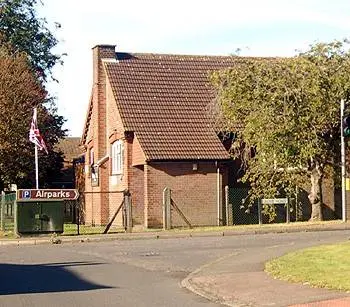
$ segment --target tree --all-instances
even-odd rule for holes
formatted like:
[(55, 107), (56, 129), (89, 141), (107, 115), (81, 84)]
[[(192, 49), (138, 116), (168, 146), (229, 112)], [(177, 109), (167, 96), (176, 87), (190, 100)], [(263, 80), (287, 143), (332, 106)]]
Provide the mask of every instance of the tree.
[[(312, 46), (308, 51), (291, 58), (237, 58), (237, 63), (230, 69), (212, 74), (212, 80), (217, 90), (216, 103), (220, 111), (222, 130), (237, 132), (231, 148), (232, 155), (241, 160), (245, 170), (243, 181), (251, 183), (251, 199), (266, 197), (274, 197), (283, 191), (289, 195), (293, 194), (296, 186), (304, 186), (309, 181), (311, 186), (309, 197), (312, 207), (311, 220), (322, 220), (322, 182), (327, 173), (327, 166), (335, 167), (334, 163), (339, 152), (339, 114), (341, 99), (349, 100), (350, 96), (350, 54), (347, 42), (318, 43)], [(272, 209), (265, 207), (267, 211)]]
[(38, 122), (40, 130), (43, 135), (49, 150), (49, 155), (40, 155), (39, 180), (46, 185), (50, 185), (50, 181), (60, 170), (62, 166), (62, 153), (54, 151), (54, 146), (67, 132), (61, 128), (64, 122), (63, 117), (58, 115), (54, 100), (45, 90), (45, 84), (50, 76), (53, 80), (52, 69), (56, 63), (62, 63), (61, 56), (53, 53), (52, 48), (56, 46), (58, 41), (48, 28), (46, 20), (38, 17), (36, 11), (37, 5), (42, 5), (41, 0), (1, 0), (0, 5), (0, 43), (2, 47), (0, 57), (0, 80), (1, 84), (0, 97), (0, 106), (1, 110), (0, 129), (5, 133), (0, 136), (0, 185), (12, 183), (25, 187), (33, 186), (35, 180), (33, 144), (28, 142), (28, 134), (32, 113), (32, 109), (35, 105), (38, 109)]
[(41, 154), (40, 161), (40, 178), (49, 179), (51, 173), (59, 173), (62, 166), (62, 159), (61, 154), (53, 151), (54, 144), (57, 143), (58, 139), (63, 137), (65, 132), (61, 129), (63, 122), (63, 118), (48, 112), (46, 108), (42, 104), (45, 99), (47, 94), (38, 80), (34, 75), (28, 62), (26, 54), (20, 52), (14, 56), (9, 53), (3, 46), (0, 50), (0, 185), (12, 183), (16, 183), (21, 187), (33, 186), (35, 178), (34, 169), (34, 145), (28, 141), (28, 137), (29, 129), (32, 116), (32, 107), (38, 106), (39, 127), (44, 136), (50, 155)]
[[(52, 48), (56, 46), (58, 42), (54, 35), (50, 31), (47, 27), (46, 19), (38, 18), (35, 9), (38, 3), (38, 0), (2, 0), (0, 3), (0, 44), (10, 44), (13, 48), (13, 52), (25, 52), (28, 56), (30, 62), (33, 68), (37, 72), (39, 78), (45, 81), (48, 75), (51, 75), (51, 71), (55, 64), (61, 62), (61, 55), (52, 53)], [(61, 27), (57, 22), (55, 27)]]

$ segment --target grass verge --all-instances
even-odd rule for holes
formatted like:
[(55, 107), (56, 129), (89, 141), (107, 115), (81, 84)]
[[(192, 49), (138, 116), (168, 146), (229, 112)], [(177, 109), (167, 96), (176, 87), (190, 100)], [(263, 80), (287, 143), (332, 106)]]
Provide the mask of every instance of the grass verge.
[(266, 263), (265, 267), (265, 271), (277, 279), (293, 282), (308, 284), (315, 287), (339, 290), (350, 291), (350, 242), (346, 242), (341, 244), (329, 245), (324, 245), (310, 248), (290, 253)]
[(6, 238), (11, 239), (16, 237), (13, 231), (0, 231), (0, 239), (2, 238)]
[[(259, 232), (267, 232), (271, 231), (278, 232), (285, 232), (289, 229), (311, 230), (315, 229), (314, 226), (318, 229), (327, 229), (327, 227), (332, 226), (346, 225), (341, 220), (332, 220), (334, 221), (311, 222), (306, 221), (304, 222), (280, 223), (276, 224), (266, 224), (260, 225), (256, 224), (246, 225), (222, 226), (197, 226), (192, 228), (182, 227), (173, 228), (169, 230), (165, 231), (162, 229), (152, 229), (154, 228), (145, 229), (142, 227), (133, 229), (133, 233), (138, 233), (157, 232), (165, 234), (178, 233), (190, 233), (220, 232), (239, 231), (244, 232), (248, 231)], [(106, 226), (100, 226), (80, 225), (80, 235), (87, 235), (102, 234)], [(7, 223), (5, 232), (0, 232), (0, 238), (11, 238), (15, 237), (13, 223)], [(77, 224), (65, 223), (63, 235), (77, 235)], [(125, 228), (112, 226), (108, 233), (123, 233)]]
[[(330, 221), (305, 221), (301, 222), (281, 223), (261, 224), (263, 225), (255, 224), (244, 225), (222, 226), (196, 226), (192, 228), (185, 227), (181, 227), (173, 228), (168, 231), (175, 232), (194, 232), (219, 231), (217, 232), (223, 231), (237, 230), (235, 231), (243, 230), (241, 231), (248, 230), (270, 230), (270, 229), (274, 230), (294, 228), (306, 228), (310, 227), (311, 228), (315, 226), (325, 227), (333, 225), (340, 225), (344, 223), (340, 220), (332, 220)], [(161, 231), (163, 229), (158, 229)]]
[[(106, 226), (96, 226), (80, 225), (79, 227), (79, 231), (81, 235), (85, 235), (102, 234)], [(75, 224), (64, 224), (64, 231), (63, 235), (77, 235), (77, 225)], [(111, 227), (111, 228), (108, 233), (115, 233), (124, 232), (124, 228), (118, 227)]]

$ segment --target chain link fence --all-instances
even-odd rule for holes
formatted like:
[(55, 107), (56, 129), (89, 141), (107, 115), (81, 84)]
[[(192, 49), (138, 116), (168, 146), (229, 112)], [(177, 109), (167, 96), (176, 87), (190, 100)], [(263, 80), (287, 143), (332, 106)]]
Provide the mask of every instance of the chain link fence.
[(77, 200), (64, 202), (64, 220), (65, 222), (63, 235), (95, 234), (118, 233), (127, 231), (131, 233), (132, 225), (132, 202), (130, 193), (126, 191), (114, 192), (105, 191), (107, 192), (82, 192)]
[[(107, 192), (81, 192), (77, 200), (64, 201), (63, 205), (64, 221), (64, 230), (63, 235), (68, 235), (101, 234), (112, 233), (131, 232), (133, 224), (132, 202), (132, 198), (129, 192), (125, 191), (115, 192)], [(268, 206), (274, 206), (275, 216), (271, 219), (263, 210), (263, 201), (258, 200), (249, 205), (247, 200), (249, 189), (245, 187), (240, 188), (226, 188), (223, 212), (227, 225), (242, 225), (255, 224), (282, 223), (300, 221), (305, 221), (310, 218), (311, 208), (306, 192), (299, 189), (294, 198), (289, 198), (287, 203), (279, 202), (275, 202)], [(170, 191), (164, 191), (163, 200), (163, 229), (169, 229), (177, 225), (181, 225), (191, 228), (196, 225), (196, 221), (190, 213), (181, 204), (177, 204), (174, 200)], [(14, 233), (14, 213), (16, 198), (16, 193), (11, 193), (7, 194), (3, 193), (1, 196), (0, 209), (0, 232), (7, 235)]]
[[(116, 233), (125, 232), (131, 232), (132, 226), (131, 195), (127, 192), (122, 191), (116, 196), (114, 192), (92, 193), (81, 193), (77, 200), (67, 200), (63, 202), (64, 226), (64, 230), (63, 235), (74, 235)], [(4, 194), (1, 195), (0, 210), (0, 231), (3, 235), (11, 237), (15, 235), (15, 211), (16, 193)], [(106, 201), (107, 199), (113, 200), (107, 205)], [(87, 203), (87, 198), (91, 199)]]
[[(285, 204), (285, 198), (271, 200), (269, 204), (264, 205), (262, 200), (256, 200), (252, 203), (248, 203), (249, 188), (242, 187), (240, 188), (225, 188), (226, 204), (226, 210), (228, 215), (227, 220), (228, 225), (240, 225), (278, 223), (305, 221), (310, 218), (311, 210), (311, 206), (307, 195), (308, 194), (301, 190), (296, 190), (298, 191), (293, 198), (288, 198)], [(272, 217), (265, 213), (264, 212), (264, 206), (274, 206), (274, 216)]]

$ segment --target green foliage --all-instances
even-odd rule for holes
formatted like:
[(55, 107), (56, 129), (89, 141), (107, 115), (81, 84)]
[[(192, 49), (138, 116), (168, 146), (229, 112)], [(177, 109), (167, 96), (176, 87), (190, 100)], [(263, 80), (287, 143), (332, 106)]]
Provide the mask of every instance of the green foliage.
[(62, 154), (54, 150), (55, 145), (67, 132), (61, 128), (64, 122), (63, 117), (58, 115), (55, 107), (53, 98), (48, 98), (48, 94), (45, 90), (43, 85), (52, 74), (52, 69), (56, 63), (62, 63), (61, 56), (53, 53), (52, 49), (57, 45), (58, 41), (48, 28), (46, 20), (37, 16), (36, 8), (43, 3), (39, 0), (0, 0), (0, 43), (2, 47), (0, 52), (0, 190), (3, 184), (15, 183), (20, 187), (29, 187), (34, 186), (35, 178), (34, 151), (34, 145), (28, 141), (28, 134), (34, 105), (38, 107), (38, 125), (48, 147), (49, 155), (39, 153), (39, 177), (42, 187), (49, 186), (51, 181), (60, 171), (63, 162)]
[[(38, 3), (38, 0), (0, 0), (0, 44), (8, 43), (12, 46), (15, 53), (19, 51), (24, 52), (28, 55), (29, 60), (38, 75), (42, 80), (46, 80), (47, 76), (51, 74), (51, 70), (56, 63), (61, 62), (61, 55), (59, 55), (52, 53), (52, 48), (56, 46), (58, 42), (57, 40), (47, 27), (47, 23), (45, 19), (38, 18), (35, 9)], [(56, 28), (61, 25), (56, 24)], [(39, 4), (42, 4), (40, 0)]]
[(4, 184), (15, 183), (20, 187), (29, 187), (34, 186), (35, 179), (34, 148), (34, 144), (29, 142), (28, 137), (33, 107), (38, 105), (38, 120), (39, 128), (46, 142), (49, 151), (49, 155), (40, 154), (40, 169), (39, 177), (49, 183), (54, 174), (59, 173), (62, 166), (62, 157), (60, 153), (54, 151), (54, 146), (58, 140), (65, 135), (65, 131), (62, 130), (63, 118), (55, 114), (54, 110), (48, 110), (43, 104), (46, 94), (42, 86), (33, 74), (28, 64), (26, 55), (23, 53), (19, 53), (14, 56), (8, 53), (3, 47), (0, 51), (0, 190)]
[[(339, 139), (339, 118), (340, 100), (350, 98), (350, 54), (347, 47), (348, 43), (336, 41), (328, 44), (321, 43), (311, 46), (308, 51), (291, 58), (236, 58), (236, 64), (230, 69), (215, 73), (210, 77), (218, 92), (216, 103), (219, 105), (222, 127), (223, 131), (236, 131), (236, 136), (231, 149), (233, 157), (240, 159), (245, 169), (243, 181), (251, 183), (251, 199), (266, 197), (276, 197), (282, 192), (292, 197), (296, 186), (305, 186), (311, 175), (323, 179), (326, 165), (333, 164)], [(309, 198), (315, 202), (319, 201), (319, 197)]]

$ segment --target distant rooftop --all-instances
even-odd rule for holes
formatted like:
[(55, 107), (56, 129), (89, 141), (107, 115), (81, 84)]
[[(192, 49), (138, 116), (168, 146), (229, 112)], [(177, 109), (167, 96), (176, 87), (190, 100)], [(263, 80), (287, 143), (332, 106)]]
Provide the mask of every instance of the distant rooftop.
[(67, 137), (59, 142), (56, 146), (56, 147), (64, 153), (64, 160), (68, 162), (72, 162), (73, 160), (74, 159), (79, 157), (83, 152), (83, 150), (79, 147), (80, 143), (80, 137)]

